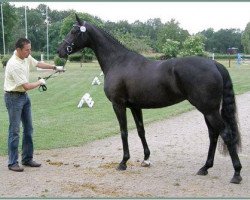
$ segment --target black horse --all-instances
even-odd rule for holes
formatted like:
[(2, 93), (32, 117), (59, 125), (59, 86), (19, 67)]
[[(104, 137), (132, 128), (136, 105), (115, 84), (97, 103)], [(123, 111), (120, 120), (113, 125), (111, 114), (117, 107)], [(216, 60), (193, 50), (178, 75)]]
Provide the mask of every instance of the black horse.
[(127, 166), (126, 164), (130, 156), (128, 144), (128, 132), (127, 125), (126, 108), (130, 108), (144, 149), (144, 158), (143, 165), (148, 165), (150, 153), (146, 140), (143, 122), (142, 109), (159, 108), (169, 106), (187, 100), (199, 110), (204, 116), (208, 128), (210, 143), (207, 159), (205, 165), (198, 171), (197, 175), (206, 175), (208, 171), (213, 165), (218, 138), (221, 136), (227, 148), (232, 160), (233, 166), (235, 171), (231, 183), (240, 183), (242, 179), (240, 173), (242, 167), (238, 155), (237, 151), (241, 144), (241, 139), (236, 118), (236, 105), (232, 82), (229, 74), (225, 67), (218, 62), (200, 57), (188, 57), (158, 61), (147, 60), (144, 56), (127, 49), (109, 34), (103, 30), (89, 23), (81, 21), (76, 14), (76, 23), (66, 37), (58, 49), (58, 53), (60, 57), (65, 57), (86, 47), (91, 48), (94, 52), (104, 74), (104, 90), (107, 97), (112, 103), (116, 115), (119, 122), (123, 147), (123, 158), (118, 167), (119, 170), (125, 170)]

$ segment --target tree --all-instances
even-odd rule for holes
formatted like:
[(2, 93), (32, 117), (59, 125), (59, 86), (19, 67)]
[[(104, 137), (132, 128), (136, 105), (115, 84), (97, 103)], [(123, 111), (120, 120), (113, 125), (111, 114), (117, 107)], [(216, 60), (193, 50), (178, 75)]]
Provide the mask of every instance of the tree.
[(159, 30), (163, 25), (161, 22), (162, 21), (158, 18), (154, 18), (156, 19), (150, 19), (145, 22), (146, 23), (141, 22), (138, 20), (131, 24), (132, 28), (131, 32), (138, 38), (141, 39), (146, 37), (149, 38), (149, 43), (147, 44), (151, 46), (150, 47), (156, 51), (157, 50), (156, 45), (157, 37), (157, 33)]
[(237, 47), (240, 52), (243, 51), (243, 47), (241, 44), (241, 38), (242, 32), (238, 29), (220, 29), (219, 31), (215, 32), (211, 28), (201, 32), (201, 34), (205, 36), (207, 39), (205, 42), (205, 47), (206, 51), (214, 52), (219, 53), (227, 53), (227, 49), (231, 47)]
[(60, 32), (60, 28), (62, 24), (62, 22), (58, 21), (59, 22), (54, 22), (53, 25), (54, 26), (50, 26), (49, 33), (50, 48), (51, 54), (56, 54), (56, 50), (57, 52), (58, 45), (61, 41), (60, 36), (59, 38)]
[(196, 34), (196, 35), (188, 37), (184, 42), (183, 44), (183, 48), (181, 52), (179, 53), (183, 56), (190, 56), (194, 55), (203, 56), (205, 54), (205, 50), (204, 45), (205, 38), (204, 36), (200, 34)]
[(115, 38), (124, 45), (131, 50), (132, 50), (139, 53), (151, 52), (152, 50), (152, 49), (149, 44), (150, 39), (146, 36), (144, 37), (138, 38), (132, 33), (128, 33), (122, 34), (121, 32), (117, 31), (113, 34), (114, 38)]
[(217, 44), (217, 51), (220, 53), (226, 53), (228, 48), (233, 47), (235, 47), (239, 49), (239, 51), (242, 51), (241, 38), (241, 34), (240, 30), (236, 29), (220, 29), (219, 31), (215, 33), (214, 37)]
[[(62, 25), (60, 31), (60, 35), (61, 39), (63, 39), (71, 29), (73, 24), (77, 23), (76, 22), (75, 11), (70, 13), (73, 13), (71, 14), (63, 20)], [(103, 23), (102, 20), (96, 17), (94, 17), (86, 13), (77, 13), (80, 19), (87, 21), (93, 24), (94, 24), (99, 27), (103, 27)]]
[(47, 43), (46, 36), (46, 24), (44, 23), (45, 21), (45, 16), (41, 15), (43, 14), (39, 11), (38, 13), (36, 9), (32, 9), (27, 11), (28, 31), (28, 39), (30, 39), (32, 43), (32, 48), (37, 51), (46, 52), (46, 47)]
[(187, 30), (183, 30), (179, 25), (179, 22), (175, 21), (175, 19), (170, 19), (172, 20), (168, 22), (162, 26), (158, 33), (157, 38), (157, 48), (161, 53), (162, 49), (162, 45), (166, 43), (167, 39), (169, 39), (180, 42), (181, 47), (183, 42), (189, 35), (189, 34)]
[(244, 48), (244, 51), (247, 55), (248, 54), (250, 53), (250, 21), (246, 26), (246, 27), (242, 35), (241, 41), (241, 45), (242, 44)]
[[(13, 50), (12, 42), (13, 40), (13, 34), (11, 33), (15, 33), (17, 29), (16, 30), (16, 25), (19, 22), (15, 11), (15, 7), (10, 5), (8, 2), (4, 2), (3, 4), (2, 2), (3, 11), (3, 15), (4, 31), (5, 45), (6, 53), (8, 53)], [(1, 27), (0, 38), (0, 51), (1, 55), (3, 52), (3, 42), (2, 44), (3, 38), (3, 31)], [(1, 17), (1, 12), (0, 15)]]
[(203, 30), (200, 34), (204, 35), (206, 37), (205, 44), (205, 50), (209, 52), (215, 52), (217, 50), (217, 46), (216, 41), (214, 37), (214, 35), (215, 33), (213, 28), (210, 28), (206, 30)]

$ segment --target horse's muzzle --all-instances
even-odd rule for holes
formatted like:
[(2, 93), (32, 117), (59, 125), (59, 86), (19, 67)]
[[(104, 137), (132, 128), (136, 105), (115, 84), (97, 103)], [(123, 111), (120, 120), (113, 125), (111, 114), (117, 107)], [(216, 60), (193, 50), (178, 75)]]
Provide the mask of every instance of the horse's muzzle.
[(58, 48), (57, 53), (60, 58), (67, 58), (68, 56), (68, 54), (66, 52), (62, 51), (59, 49)]

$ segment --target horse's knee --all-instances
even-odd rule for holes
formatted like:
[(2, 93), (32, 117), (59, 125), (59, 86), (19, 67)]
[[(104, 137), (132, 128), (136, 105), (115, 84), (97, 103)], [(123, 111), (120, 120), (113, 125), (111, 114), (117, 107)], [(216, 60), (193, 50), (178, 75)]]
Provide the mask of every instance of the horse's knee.
[(145, 130), (142, 128), (138, 128), (138, 134), (140, 138), (140, 139), (144, 139), (145, 137)]
[(123, 141), (127, 141), (128, 136), (128, 132), (126, 131), (121, 131), (121, 137)]

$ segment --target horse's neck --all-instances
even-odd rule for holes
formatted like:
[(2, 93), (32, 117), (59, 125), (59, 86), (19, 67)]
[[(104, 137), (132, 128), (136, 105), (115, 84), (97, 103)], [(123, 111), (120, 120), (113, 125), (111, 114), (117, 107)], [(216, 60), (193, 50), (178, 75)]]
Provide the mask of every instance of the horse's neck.
[(120, 59), (124, 59), (124, 55), (125, 57), (130, 51), (109, 35), (103, 31), (102, 31), (95, 27), (93, 27), (91, 35), (91, 38), (92, 42), (91, 47), (95, 54), (104, 74), (107, 72), (110, 67), (114, 66), (115, 63), (119, 62)]

